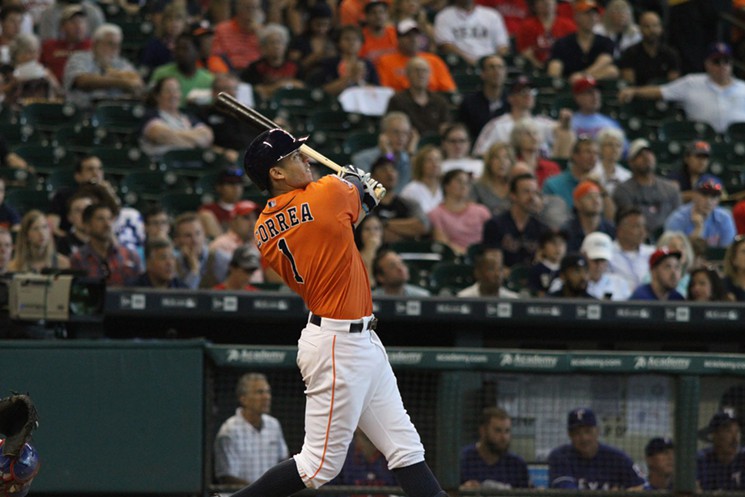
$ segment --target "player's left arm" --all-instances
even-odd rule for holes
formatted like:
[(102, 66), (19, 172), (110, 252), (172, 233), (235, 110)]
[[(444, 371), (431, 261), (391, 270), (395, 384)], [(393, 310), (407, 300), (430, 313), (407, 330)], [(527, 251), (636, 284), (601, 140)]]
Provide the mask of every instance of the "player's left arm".
[(355, 226), (359, 224), (366, 215), (378, 205), (383, 196), (378, 193), (382, 190), (384, 196), (385, 190), (378, 181), (372, 179), (369, 173), (350, 165), (345, 167), (342, 171), (339, 172), (339, 176), (355, 187), (358, 192), (361, 204), (362, 211), (358, 217)]

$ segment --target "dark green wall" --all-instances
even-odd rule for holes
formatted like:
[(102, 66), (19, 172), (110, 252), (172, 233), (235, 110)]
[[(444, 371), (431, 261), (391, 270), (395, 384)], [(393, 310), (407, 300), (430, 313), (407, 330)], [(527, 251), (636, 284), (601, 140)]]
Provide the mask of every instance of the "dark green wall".
[(204, 383), (203, 368), (204, 354), (202, 341), (170, 343), (117, 343), (101, 341), (49, 342), (0, 342), (0, 398), (13, 392), (30, 393), (39, 410), (40, 425), (32, 440), (41, 457), (41, 470), (33, 485), (34, 492), (108, 492), (155, 492), (159, 493), (200, 492), (203, 479)]

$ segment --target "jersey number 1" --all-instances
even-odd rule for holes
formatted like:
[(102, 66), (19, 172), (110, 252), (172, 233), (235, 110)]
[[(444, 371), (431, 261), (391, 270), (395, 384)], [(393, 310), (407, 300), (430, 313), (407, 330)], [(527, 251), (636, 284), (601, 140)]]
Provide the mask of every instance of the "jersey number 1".
[(300, 284), (304, 284), (304, 279), (299, 273), (297, 267), (294, 257), (287, 244), (286, 239), (280, 237), (278, 244), (278, 246), (283, 255), (288, 259), (292, 269), (295, 281)]

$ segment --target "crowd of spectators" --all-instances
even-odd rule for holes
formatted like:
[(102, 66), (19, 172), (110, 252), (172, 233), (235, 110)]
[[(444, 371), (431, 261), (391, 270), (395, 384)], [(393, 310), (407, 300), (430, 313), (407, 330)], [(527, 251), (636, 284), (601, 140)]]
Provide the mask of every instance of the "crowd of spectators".
[[(200, 176), (215, 175), (202, 200), (187, 210), (161, 207), (156, 199), (134, 202), (118, 187), (128, 173), (109, 173), (107, 160), (90, 150), (78, 151), (68, 185), (46, 190), (52, 198), (49, 206), (14, 205), (13, 190), (36, 187), (23, 178), (38, 177), (41, 190), (50, 176), (50, 165), (21, 155), (15, 135), (0, 128), (0, 225), (14, 236), (13, 254), (0, 258), (0, 272), (78, 270), (114, 285), (141, 285), (165, 288), (277, 289), (279, 281), (261, 261), (251, 234), (263, 201), (241, 172), (241, 152), (253, 136), (250, 127), (216, 109), (215, 96), (222, 91), (251, 100), (297, 135), (310, 128), (306, 119), (327, 102), (366, 104), (359, 119), (377, 125), (359, 145), (343, 148), (345, 160), (371, 173), (389, 192), (358, 239), (375, 293), (425, 295), (443, 290), (428, 286), (425, 273), (402, 243), (439, 246), (441, 262), (460, 263), (463, 276), (446, 294), (472, 296), (638, 299), (745, 300), (745, 255), (742, 182), (730, 174), (745, 163), (741, 154), (716, 155), (738, 139), (727, 131), (745, 120), (745, 83), (736, 77), (733, 37), (710, 16), (699, 17), (695, 37), (682, 42), (673, 20), (685, 12), (664, 2), (531, 0), (518, 9), (512, 2), (456, 0), (450, 5), (434, 1), (343, 0), (281, 3), (239, 0), (228, 10), (175, 2), (117, 3), (105, 11), (96, 2), (56, 2), (37, 12), (18, 0), (5, 0), (0, 7), (3, 113), (15, 126), (27, 107), (38, 102), (64, 102), (83, 118), (68, 125), (87, 126), (100, 103), (137, 104), (144, 109), (139, 130), (117, 135), (117, 147), (136, 149), (157, 169), (169, 151), (190, 149), (212, 153), (223, 167), (217, 174), (205, 161), (182, 178), (191, 192)], [(640, 133), (620, 110), (646, 99), (679, 104), (678, 122), (695, 122), (714, 134), (689, 137), (669, 149), (660, 122), (636, 115), (653, 134)], [(292, 90), (325, 94), (288, 115), (277, 96)], [(136, 19), (154, 30), (135, 47), (131, 26)]]

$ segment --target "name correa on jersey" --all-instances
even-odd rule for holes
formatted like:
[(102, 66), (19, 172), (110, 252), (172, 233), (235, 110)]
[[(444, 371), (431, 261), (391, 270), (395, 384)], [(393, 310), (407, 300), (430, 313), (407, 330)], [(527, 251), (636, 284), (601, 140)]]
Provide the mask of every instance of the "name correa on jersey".
[(310, 222), (314, 220), (308, 202), (300, 204), (300, 217), (298, 217), (298, 207), (289, 207), (286, 211), (280, 212), (267, 219), (257, 226), (255, 233), (258, 248), (271, 239), (302, 223)]

